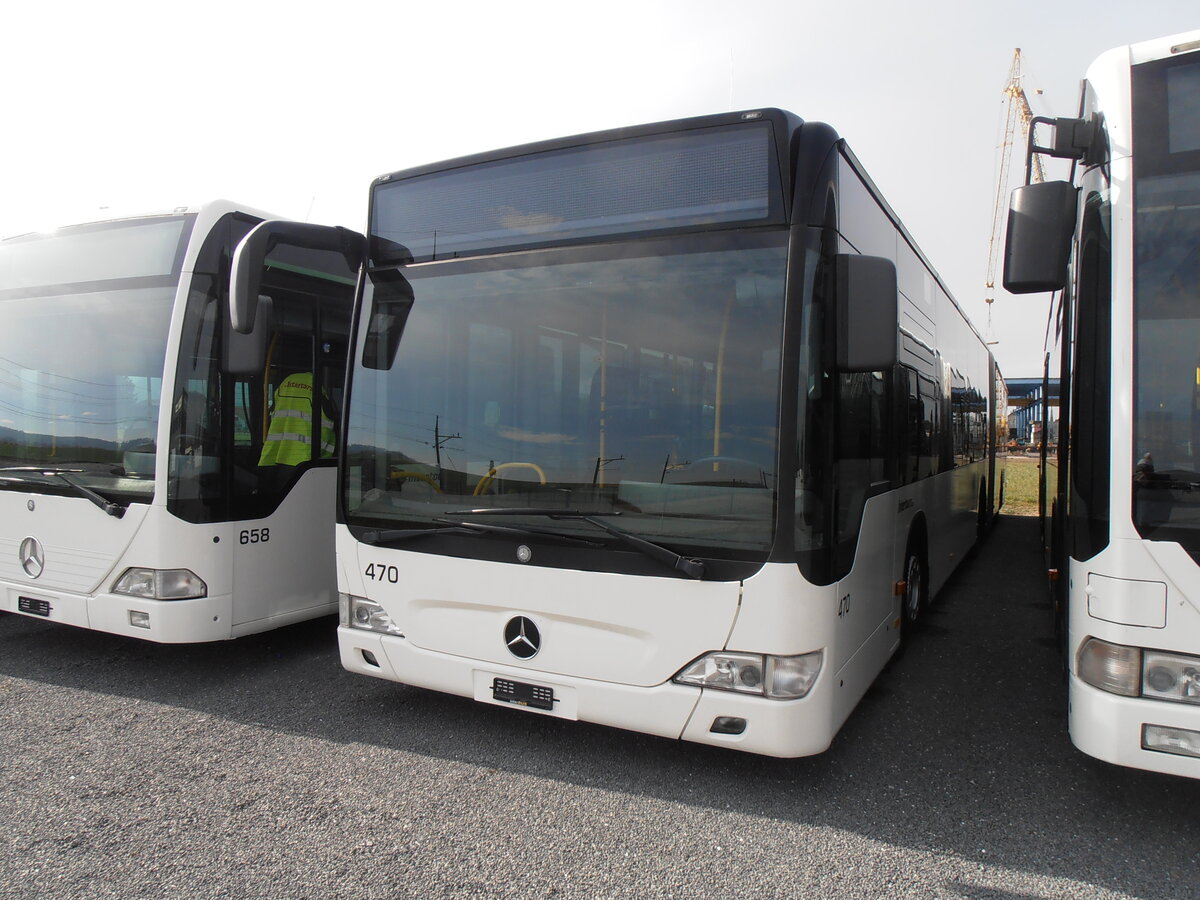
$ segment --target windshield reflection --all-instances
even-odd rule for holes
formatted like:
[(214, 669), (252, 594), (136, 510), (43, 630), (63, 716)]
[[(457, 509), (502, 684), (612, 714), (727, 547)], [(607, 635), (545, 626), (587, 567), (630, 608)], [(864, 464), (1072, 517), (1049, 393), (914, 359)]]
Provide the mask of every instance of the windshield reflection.
[[(153, 493), (157, 428), (167, 332), (191, 217), (171, 216), (88, 225), (8, 240), (0, 244), (0, 464), (61, 470), (85, 488), (144, 500)], [(81, 492), (56, 476), (42, 477), (28, 473), (4, 480), (4, 489)]]
[(1200, 549), (1200, 258), (1195, 250), (1200, 244), (1200, 172), (1143, 178), (1138, 183), (1136, 231), (1136, 297), (1137, 335), (1134, 499), (1134, 524), (1145, 538), (1179, 541), (1192, 550)]
[[(358, 348), (349, 415), (346, 510), (360, 525), (435, 525), (455, 510), (505, 507), (504, 522), (596, 538), (596, 527), (577, 517), (546, 518), (546, 508), (620, 514), (619, 529), (687, 552), (765, 553), (770, 543), (776, 484), (775, 455), (786, 235), (772, 234), (737, 241), (709, 238), (639, 246), (640, 255), (598, 257), (597, 248), (538, 255), (552, 263), (532, 266), (521, 257), (432, 264), (404, 269), (405, 280), (379, 272), (367, 296), (372, 312)], [(394, 363), (387, 357), (402, 332)]]
[(112, 291), (0, 302), (0, 455), (8, 465), (41, 463), (82, 468), (88, 484), (120, 479), (119, 489), (139, 493), (152, 491), (155, 443), (167, 325), (174, 293), (171, 289), (153, 288), (129, 291)]

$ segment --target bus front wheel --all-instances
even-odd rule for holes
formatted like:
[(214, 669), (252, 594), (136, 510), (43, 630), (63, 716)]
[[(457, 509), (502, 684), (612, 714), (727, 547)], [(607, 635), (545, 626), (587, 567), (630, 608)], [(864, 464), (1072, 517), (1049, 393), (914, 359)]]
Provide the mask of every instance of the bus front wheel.
[(912, 633), (921, 620), (927, 604), (925, 566), (921, 556), (911, 548), (907, 555), (904, 571), (905, 575), (905, 585), (901, 602), (901, 631), (902, 637)]

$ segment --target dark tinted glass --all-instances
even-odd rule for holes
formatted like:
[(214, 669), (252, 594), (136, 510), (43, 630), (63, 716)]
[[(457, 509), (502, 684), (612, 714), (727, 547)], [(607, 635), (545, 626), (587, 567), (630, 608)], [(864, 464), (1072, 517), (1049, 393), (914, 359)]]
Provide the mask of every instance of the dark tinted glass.
[(1200, 398), (1200, 255), (1200, 150), (1196, 146), (1195, 95), (1187, 96), (1186, 86), (1195, 83), (1197, 63), (1181, 57), (1137, 66), (1133, 70), (1134, 222), (1134, 315), (1135, 341), (1134, 472), (1134, 522), (1140, 533), (1150, 539), (1178, 541), (1193, 552), (1200, 552)]
[(1200, 61), (1167, 70), (1166, 75), (1168, 122), (1168, 150), (1172, 153), (1200, 150)]
[[(780, 349), (787, 234), (778, 231), (750, 238), (715, 236), (556, 251), (547, 254), (405, 268), (409, 288), (373, 276), (364, 301), (364, 322), (405, 321), (393, 367), (383, 369), (368, 326), (360, 336), (348, 425), (345, 508), (351, 525), (434, 526), (454, 511), (484, 506), (579, 508), (620, 515), (621, 529), (701, 555), (765, 554), (772, 538)], [(595, 536), (587, 523), (535, 521), (538, 527)]]
[(579, 146), (496, 161), (378, 185), (373, 196), (371, 234), (409, 251), (382, 251), (386, 243), (376, 242), (376, 262), (401, 261), (409, 254), (417, 261), (607, 236), (721, 224), (742, 224), (769, 221), (780, 207), (778, 168), (774, 158), (771, 126), (766, 122), (742, 126), (705, 129)]

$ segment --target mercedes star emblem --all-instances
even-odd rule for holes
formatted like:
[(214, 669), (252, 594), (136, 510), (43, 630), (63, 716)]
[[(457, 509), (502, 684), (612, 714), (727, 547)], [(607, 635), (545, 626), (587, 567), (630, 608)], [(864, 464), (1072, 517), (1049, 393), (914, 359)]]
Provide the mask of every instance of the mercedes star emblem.
[(44, 554), (43, 549), (39, 541), (32, 536), (24, 539), (20, 545), (19, 556), (22, 568), (29, 577), (35, 579), (41, 575), (44, 569)]
[(504, 631), (504, 638), (510, 652), (515, 656), (521, 659), (529, 659), (536, 655), (540, 648), (540, 631), (532, 620), (523, 616), (517, 616), (508, 621)]

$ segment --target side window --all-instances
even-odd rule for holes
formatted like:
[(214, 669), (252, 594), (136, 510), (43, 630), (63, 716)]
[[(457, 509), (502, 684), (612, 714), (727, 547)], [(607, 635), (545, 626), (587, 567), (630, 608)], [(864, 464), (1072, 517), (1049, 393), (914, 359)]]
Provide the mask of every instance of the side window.
[(838, 543), (856, 540), (865, 502), (879, 484), (887, 480), (886, 461), (888, 444), (885, 432), (887, 395), (885, 374), (881, 372), (843, 374), (838, 377), (837, 430), (837, 496), (835, 500), (835, 530)]
[(896, 262), (898, 233), (895, 225), (872, 195), (863, 181), (848, 161), (842, 157), (839, 175), (841, 206), (839, 229), (843, 237), (851, 243), (858, 252), (865, 255), (878, 256)]
[(229, 517), (230, 481), (236, 477), (231, 455), (234, 427), (230, 409), (234, 388), (221, 366), (232, 247), (255, 225), (254, 219), (230, 214), (213, 227), (198, 252), (185, 311), (172, 400), (168, 454), (168, 509), (188, 522), (224, 521)]
[(942, 428), (941, 405), (941, 389), (932, 377), (920, 376), (918, 386), (921, 421), (921, 428), (918, 475), (921, 479), (937, 474), (940, 470), (939, 464)]
[(193, 278), (185, 315), (180, 356), (170, 414), (170, 435), (168, 447), (168, 506), (185, 520), (199, 522), (219, 520), (223, 516), (222, 467), (222, 384), (219, 353), (220, 339), (220, 281), (216, 275), (197, 274)]
[(271, 299), (272, 327), (262, 374), (241, 378), (235, 391), (235, 423), (247, 433), (249, 440), (234, 435), (234, 450), (241, 470), (253, 472), (255, 477), (234, 488), (243, 505), (241, 515), (263, 515), (275, 508), (302, 472), (313, 465), (335, 464), (345, 376), (351, 285), (347, 282), (325, 279), (269, 267), (264, 276), (263, 290)]
[[(1111, 362), (1111, 289), (1110, 208), (1106, 198), (1093, 192), (1086, 202), (1080, 232), (1076, 334), (1072, 433), (1070, 519), (1072, 530), (1072, 555), (1079, 560), (1089, 559), (1105, 547), (1108, 542), (1110, 465), (1109, 455)], [(1141, 500), (1139, 480), (1135, 476), (1135, 497)]]
[(260, 410), (262, 441), (254, 465), (260, 469), (283, 468), (281, 481), (288, 481), (296, 468), (322, 455), (331, 455), (332, 448), (325, 450), (326, 443), (332, 444), (331, 423), (316, 415), (315, 397), (320, 386), (315, 380), (313, 311), (310, 303), (283, 296), (275, 296), (273, 306), (275, 326), (269, 342), (262, 382), (264, 386), (262, 406)]
[(922, 443), (926, 433), (919, 387), (921, 379), (915, 369), (904, 367), (900, 369), (900, 390), (902, 406), (902, 420), (899, 427), (903, 429), (899, 470), (899, 481), (905, 484), (915, 482), (920, 476), (920, 462), (922, 454)]
[(962, 466), (969, 461), (969, 430), (968, 411), (970, 390), (967, 382), (958, 370), (951, 370), (951, 435), (952, 449), (951, 458), (953, 467)]
[[(833, 258), (838, 246), (836, 230), (831, 226), (819, 230), (812, 229), (804, 258), (804, 298), (802, 332), (805, 338), (800, 351), (797, 417), (797, 474), (794, 489), (794, 544), (799, 565), (807, 578), (814, 583), (826, 584), (832, 582), (832, 536), (830, 532), (831, 509), (834, 487), (831, 468), (834, 439), (832, 426), (834, 377), (823, 363), (831, 339), (826, 312), (833, 294)], [(831, 205), (827, 218), (834, 219)]]

